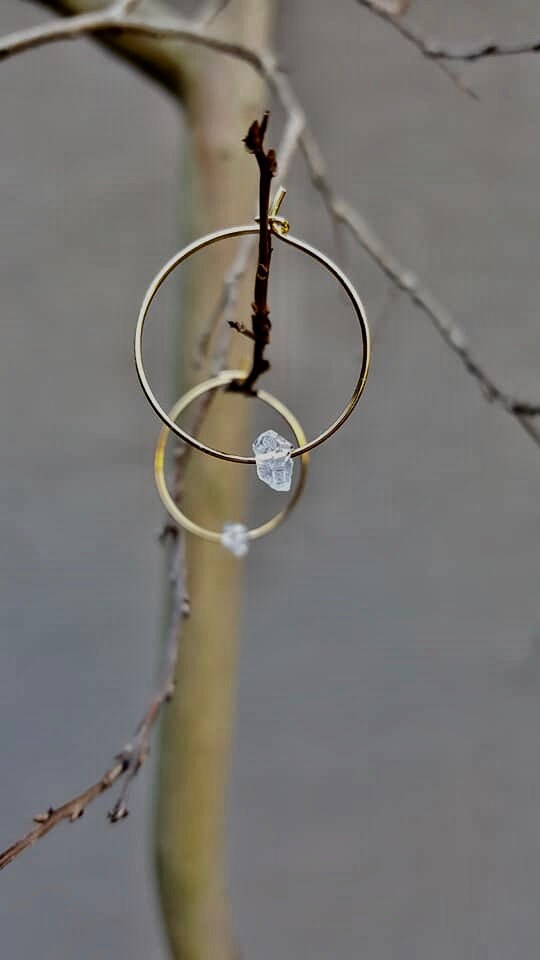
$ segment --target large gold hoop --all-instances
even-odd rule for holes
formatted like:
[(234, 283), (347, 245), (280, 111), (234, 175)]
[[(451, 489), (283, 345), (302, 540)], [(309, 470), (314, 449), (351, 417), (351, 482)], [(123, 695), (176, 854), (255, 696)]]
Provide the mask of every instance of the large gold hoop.
[[(142, 303), (136, 325), (134, 349), (136, 369), (141, 386), (151, 406), (165, 425), (182, 440), (204, 453), (226, 461), (248, 464), (255, 464), (255, 458), (236, 455), (208, 446), (179, 427), (159, 403), (150, 386), (143, 363), (142, 342), (144, 326), (151, 303), (163, 283), (173, 270), (195, 253), (221, 240), (259, 233), (258, 225), (244, 225), (213, 232), (193, 242), (172, 257), (161, 269), (149, 286)], [(271, 231), (282, 242), (300, 250), (325, 267), (338, 281), (349, 297), (360, 326), (362, 345), (362, 359), (360, 371), (350, 399), (336, 420), (314, 439), (301, 443), (291, 451), (291, 458), (302, 456), (322, 443), (337, 431), (352, 413), (364, 389), (370, 365), (370, 334), (362, 303), (354, 287), (340, 268), (322, 252), (299, 239), (282, 232), (277, 224)], [(246, 376), (244, 371), (239, 376)]]

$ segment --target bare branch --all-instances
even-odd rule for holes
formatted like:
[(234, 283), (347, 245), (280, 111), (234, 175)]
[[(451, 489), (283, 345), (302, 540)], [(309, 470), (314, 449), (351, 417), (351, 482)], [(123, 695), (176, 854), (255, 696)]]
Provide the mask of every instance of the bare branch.
[[(235, 313), (240, 283), (246, 272), (255, 241), (255, 236), (246, 236), (239, 242), (237, 255), (225, 278), (221, 297), (200, 340), (194, 360), (195, 367), (201, 366), (216, 332), (222, 330), (221, 343), (216, 350), (217, 364), (213, 367), (216, 374), (223, 365), (222, 358), (227, 352), (229, 340), (227, 328), (238, 329)], [(299, 139), (305, 124), (304, 113), (298, 113), (293, 106), (288, 116), (282, 139), (277, 151), (277, 160), (281, 183), (285, 181), (299, 144)]]
[[(185, 532), (174, 524), (167, 523), (161, 535), (162, 542), (170, 541), (169, 572), (168, 576), (171, 602), (166, 642), (166, 652), (163, 679), (148, 706), (137, 728), (133, 741), (125, 745), (115, 758), (115, 763), (108, 768), (100, 779), (85, 790), (57, 808), (49, 807), (47, 811), (34, 817), (36, 826), (23, 837), (0, 853), (0, 870), (9, 865), (27, 849), (45, 836), (63, 821), (74, 822), (82, 816), (89, 805), (118, 781), (122, 781), (120, 793), (108, 816), (111, 823), (117, 823), (128, 815), (127, 801), (130, 787), (149, 754), (151, 738), (162, 707), (173, 698), (183, 622), (190, 616), (190, 605), (186, 581)], [(180, 504), (183, 494), (183, 482), (192, 447), (182, 443), (176, 455), (174, 494), (175, 503)], [(197, 436), (209, 410), (213, 396), (211, 391), (200, 397), (192, 418), (191, 432)], [(216, 364), (223, 366), (226, 354), (216, 358)]]
[(95, 799), (108, 789), (121, 777), (124, 770), (122, 761), (118, 761), (106, 771), (102, 778), (84, 791), (61, 806), (57, 808), (50, 807), (47, 811), (34, 817), (36, 826), (22, 838), (3, 851), (0, 855), (0, 871), (7, 866), (63, 821), (73, 822), (82, 816), (87, 806)]
[(239, 333), (243, 336), (255, 342), (255, 335), (252, 330), (245, 325), (241, 322), (236, 320), (229, 320), (229, 327)]
[(408, 4), (396, 7), (397, 12), (392, 12), (392, 7), (377, 0), (357, 0), (357, 2), (385, 22), (391, 25), (424, 56), (435, 61), (439, 69), (453, 82), (456, 87), (470, 96), (477, 99), (475, 92), (464, 82), (462, 78), (444, 63), (442, 57), (434, 57), (430, 51), (430, 45), (416, 29), (399, 18), (400, 14), (406, 12)]
[(411, 301), (423, 311), (447, 345), (460, 360), (467, 371), (479, 384), (486, 399), (497, 404), (515, 418), (536, 443), (540, 446), (540, 431), (532, 422), (533, 417), (540, 415), (540, 406), (516, 398), (502, 389), (491, 375), (478, 361), (470, 350), (465, 333), (428, 289), (418, 279), (413, 272), (402, 266), (385, 247), (363, 218), (347, 204), (332, 198), (332, 213), (338, 221), (344, 224), (354, 238), (399, 289), (405, 292)]
[(444, 61), (474, 62), (483, 59), (536, 53), (540, 52), (540, 38), (518, 42), (498, 42), (488, 39), (467, 43), (446, 45), (435, 39), (427, 38), (413, 26), (399, 19), (400, 15), (406, 12), (410, 4), (389, 3), (378, 0), (356, 0), (359, 4), (365, 7), (381, 19), (390, 24), (426, 58), (435, 61), (441, 70), (461, 89), (476, 99), (476, 94), (464, 82), (461, 77), (448, 68)]
[[(253, 394), (255, 384), (261, 375), (269, 369), (270, 364), (265, 355), (266, 348), (270, 341), (271, 322), (268, 301), (268, 289), (272, 251), (272, 240), (269, 222), (270, 195), (272, 180), (277, 170), (276, 155), (273, 149), (265, 150), (264, 141), (270, 112), (266, 111), (260, 124), (257, 120), (252, 123), (244, 140), (247, 150), (255, 156), (259, 169), (259, 247), (257, 267), (255, 274), (254, 297), (252, 307), (252, 326), (253, 356), (251, 369), (245, 378), (231, 383), (228, 389), (232, 391)], [(231, 326), (245, 333), (246, 329), (243, 324), (230, 323)]]
[(49, 44), (91, 35), (112, 37), (138, 36), (160, 40), (185, 41), (206, 47), (246, 62), (260, 73), (264, 73), (263, 54), (241, 43), (223, 40), (205, 33), (199, 24), (178, 17), (138, 18), (119, 13), (117, 3), (106, 9), (95, 13), (76, 15), (12, 33), (0, 39), (0, 61), (8, 59), (18, 54)]
[(445, 46), (435, 40), (425, 41), (426, 47), (425, 55), (434, 60), (450, 60), (466, 62), (474, 62), (482, 59), (540, 53), (540, 39), (536, 38), (531, 41), (511, 42), (498, 42), (489, 40)]
[[(127, 799), (130, 787), (149, 754), (151, 737), (162, 707), (174, 696), (176, 672), (180, 646), (182, 623), (189, 617), (190, 607), (186, 584), (185, 537), (183, 530), (169, 523), (163, 531), (162, 540), (171, 540), (169, 563), (169, 580), (171, 607), (167, 632), (165, 661), (163, 679), (148, 706), (138, 726), (133, 741), (125, 745), (116, 757), (115, 761), (95, 783), (57, 808), (49, 807), (47, 811), (34, 817), (36, 826), (23, 837), (0, 853), (0, 870), (9, 865), (27, 849), (64, 821), (74, 822), (82, 816), (89, 805), (118, 781), (122, 781), (120, 793), (108, 816), (111, 823), (117, 823), (128, 815)], [(176, 459), (175, 500), (179, 503), (182, 497), (183, 479), (191, 448), (186, 445)], [(193, 431), (198, 432), (209, 408), (211, 395), (207, 393), (195, 414), (193, 424)]]
[(161, 708), (173, 696), (182, 622), (189, 614), (189, 606), (185, 585), (184, 539), (182, 532), (175, 530), (169, 577), (171, 588), (172, 606), (168, 630), (166, 662), (163, 681), (148, 707), (138, 727), (133, 743), (126, 744), (100, 779), (85, 790), (56, 808), (52, 807), (34, 817), (36, 826), (23, 837), (0, 853), (0, 870), (5, 868), (23, 853), (64, 821), (73, 822), (80, 819), (89, 805), (118, 781), (123, 780), (120, 795), (109, 815), (110, 822), (115, 823), (128, 816), (127, 795), (131, 783), (143, 764), (149, 752), (150, 738)]
[[(191, 58), (187, 56), (185, 45), (179, 40), (156, 38), (142, 33), (98, 32), (94, 36), (95, 42), (103, 48), (124, 59), (148, 78), (157, 83), (177, 100), (182, 100), (187, 93), (191, 83)], [(128, 19), (130, 14), (138, 20), (149, 19), (153, 22), (162, 22), (174, 14), (170, 6), (161, 0), (126, 0), (127, 8), (122, 0), (104, 0), (100, 3), (95, 0), (33, 0), (33, 2), (58, 13), (65, 18), (83, 15), (100, 16), (113, 14), (121, 21)]]
[(167, 630), (166, 651), (166, 660), (163, 680), (148, 707), (139, 725), (132, 743), (126, 745), (119, 756), (124, 765), (124, 776), (121, 790), (117, 800), (109, 815), (110, 822), (114, 824), (128, 815), (127, 799), (131, 784), (149, 754), (151, 736), (161, 709), (174, 695), (176, 670), (180, 645), (181, 623), (189, 616), (190, 607), (186, 583), (185, 550), (185, 536), (183, 530), (168, 526), (162, 539), (169, 537), (173, 540), (170, 553), (169, 566), (169, 584), (171, 596), (171, 611)]
[(199, 16), (199, 23), (202, 28), (205, 28), (209, 26), (229, 4), (230, 0), (207, 0), (203, 5), (202, 11)]

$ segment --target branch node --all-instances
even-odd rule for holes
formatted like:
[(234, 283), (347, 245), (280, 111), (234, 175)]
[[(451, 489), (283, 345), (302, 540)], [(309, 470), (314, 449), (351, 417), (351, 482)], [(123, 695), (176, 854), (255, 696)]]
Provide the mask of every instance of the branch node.
[(47, 822), (50, 818), (54, 811), (51, 807), (47, 812), (39, 813), (33, 817), (33, 821), (38, 824), (43, 824)]
[(127, 806), (124, 802), (118, 802), (108, 814), (108, 819), (111, 824), (115, 824), (128, 817), (129, 813)]

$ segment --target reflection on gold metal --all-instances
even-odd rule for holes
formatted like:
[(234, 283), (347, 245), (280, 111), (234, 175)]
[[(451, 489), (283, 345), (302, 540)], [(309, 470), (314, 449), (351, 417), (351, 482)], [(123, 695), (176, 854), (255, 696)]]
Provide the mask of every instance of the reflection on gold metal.
[[(165, 456), (166, 446), (170, 431), (168, 426), (164, 426), (161, 430), (156, 447), (154, 459), (154, 473), (156, 485), (162, 502), (173, 519), (189, 532), (208, 541), (220, 543), (222, 539), (222, 532), (211, 531), (199, 525), (186, 516), (175, 502), (167, 487), (165, 476)], [(284, 509), (265, 523), (246, 532), (246, 539), (250, 541), (257, 539), (272, 531), (286, 518), (298, 501), (304, 489), (309, 458), (307, 451), (300, 456), (300, 472), (293, 492)], [(194, 387), (183, 395), (169, 412), (168, 416), (173, 423), (185, 409), (196, 399), (209, 391), (223, 388), (243, 375), (241, 370), (229, 370), (222, 373)], [(294, 434), (299, 447), (305, 445), (306, 439), (303, 429), (297, 419), (288, 408), (275, 397), (263, 390), (257, 390), (257, 397), (277, 412), (287, 423)]]

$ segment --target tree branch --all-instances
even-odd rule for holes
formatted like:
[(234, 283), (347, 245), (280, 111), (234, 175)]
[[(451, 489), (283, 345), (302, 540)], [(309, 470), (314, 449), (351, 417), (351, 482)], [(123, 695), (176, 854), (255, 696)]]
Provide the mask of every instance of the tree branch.
[[(232, 265), (225, 278), (218, 304), (212, 312), (206, 328), (201, 337), (193, 362), (196, 368), (201, 366), (216, 333), (222, 330), (221, 345), (217, 351), (218, 359), (228, 348), (228, 328), (238, 330), (249, 338), (253, 339), (253, 333), (235, 318), (239, 285), (247, 269), (255, 240), (254, 236), (243, 237), (238, 246), (238, 252)], [(300, 136), (304, 128), (305, 122), (304, 115), (294, 111), (289, 114), (277, 153), (277, 162), (281, 181), (285, 181), (298, 146)], [(214, 368), (214, 372), (218, 372), (219, 366)]]
[[(91, 803), (118, 782), (122, 781), (120, 793), (107, 818), (113, 825), (129, 815), (127, 801), (130, 787), (149, 754), (151, 737), (163, 706), (171, 700), (175, 691), (175, 680), (180, 648), (182, 623), (190, 616), (190, 605), (186, 581), (185, 532), (175, 524), (167, 522), (159, 537), (163, 543), (170, 541), (168, 576), (171, 599), (171, 608), (167, 630), (164, 674), (163, 679), (137, 727), (133, 741), (125, 744), (115, 758), (114, 762), (95, 783), (58, 807), (49, 807), (47, 811), (34, 816), (36, 826), (24, 836), (0, 853), (0, 870), (5, 868), (23, 853), (64, 821), (73, 823), (80, 818)], [(180, 444), (175, 457), (175, 476), (173, 496), (176, 503), (181, 504), (184, 491), (184, 478), (193, 448), (186, 444)], [(208, 392), (199, 399), (192, 416), (190, 431), (195, 437), (199, 434), (211, 406), (214, 393)], [(214, 368), (217, 373), (225, 367), (228, 345), (219, 344), (214, 361)]]
[(208, 27), (224, 10), (227, 7), (230, 0), (206, 0), (199, 16), (199, 23), (204, 28)]
[[(269, 112), (265, 112), (261, 124), (256, 120), (252, 123), (244, 140), (247, 150), (255, 156), (259, 169), (259, 247), (252, 308), (252, 321), (253, 357), (251, 369), (245, 379), (230, 383), (229, 390), (250, 395), (254, 393), (254, 386), (260, 376), (269, 369), (270, 363), (264, 356), (266, 348), (270, 340), (271, 322), (269, 317), (268, 296), (268, 286), (272, 251), (271, 232), (268, 218), (270, 198), (271, 183), (277, 169), (275, 151), (271, 149), (265, 152), (264, 141), (269, 116)], [(229, 324), (244, 335), (250, 335), (250, 331), (236, 321)]]
[[(263, 57), (258, 51), (244, 44), (207, 34), (199, 21), (192, 21), (176, 16), (156, 0), (141, 0), (144, 16), (129, 14), (117, 1), (97, 11), (93, 10), (11, 33), (0, 39), (0, 62), (25, 52), (53, 43), (91, 36), (108, 48), (114, 49), (176, 96), (181, 95), (189, 80), (190, 66), (182, 52), (183, 42), (209, 48), (247, 63), (260, 74), (264, 76)], [(37, 0), (43, 5), (66, 12), (88, 6), (87, 0)]]
[(452, 82), (458, 89), (477, 100), (475, 92), (465, 83), (461, 77), (445, 64), (441, 58), (434, 58), (429, 52), (429, 44), (415, 28), (400, 19), (400, 14), (406, 11), (409, 4), (394, 8), (384, 6), (377, 0), (356, 0), (359, 4), (367, 9), (380, 19), (394, 27), (401, 36), (414, 46), (424, 56), (431, 59), (435, 59), (438, 67)]
[[(128, 815), (127, 799), (130, 786), (147, 757), (150, 749), (151, 736), (162, 706), (171, 700), (174, 694), (176, 673), (180, 646), (182, 622), (188, 618), (190, 613), (190, 606), (186, 582), (185, 545), (185, 536), (184, 531), (168, 524), (162, 534), (162, 540), (171, 539), (168, 577), (171, 599), (171, 609), (166, 639), (166, 660), (163, 680), (148, 707), (137, 729), (133, 743), (127, 744), (119, 756), (124, 766), (124, 777), (121, 791), (115, 804), (109, 815), (110, 822), (114, 824)], [(175, 499), (179, 504), (181, 497), (181, 491)], [(177, 468), (181, 477), (183, 464)], [(179, 491), (183, 488), (178, 483)]]
[[(174, 96), (182, 98), (188, 85), (188, 63), (187, 50), (180, 39), (164, 39), (140, 32), (122, 33), (98, 29), (94, 36), (95, 41), (105, 49), (125, 59), (134, 67)], [(138, 21), (167, 22), (175, 12), (160, 0), (123, 0), (98, 3), (98, 0), (34, 0), (34, 2), (67, 18), (66, 22), (71, 23), (75, 15), (102, 18), (112, 16), (122, 24), (136, 10)], [(62, 20), (53, 21), (61, 30)], [(20, 31), (21, 36), (27, 31)]]
[[(47, 811), (34, 816), (36, 826), (19, 840), (0, 853), (0, 870), (5, 868), (23, 853), (64, 821), (74, 822), (80, 818), (91, 803), (121, 779), (122, 785), (118, 798), (108, 815), (110, 822), (114, 824), (125, 818), (129, 813), (127, 802), (130, 787), (149, 754), (151, 737), (162, 707), (173, 698), (175, 690), (175, 679), (180, 647), (182, 623), (190, 616), (190, 606), (186, 583), (185, 532), (174, 524), (167, 522), (160, 536), (162, 542), (170, 541), (168, 576), (171, 599), (171, 608), (167, 630), (164, 675), (137, 728), (133, 741), (126, 744), (117, 755), (114, 762), (95, 783), (58, 807), (49, 807)], [(183, 443), (175, 456), (174, 500), (178, 504), (182, 502), (185, 474), (192, 451), (190, 446)], [(196, 436), (202, 427), (214, 395), (209, 391), (201, 397), (192, 417), (190, 432)], [(223, 368), (226, 356), (216, 357), (216, 364)]]
[(162, 41), (187, 41), (236, 58), (247, 63), (260, 73), (265, 73), (263, 54), (246, 45), (207, 34), (197, 23), (169, 15), (165, 18), (141, 18), (119, 13), (117, 3), (101, 12), (74, 15), (63, 20), (54, 20), (48, 23), (14, 32), (0, 39), (0, 62), (14, 56), (45, 45), (85, 36), (107, 34), (111, 37), (137, 36)]
[(112, 824), (128, 816), (127, 797), (130, 784), (142, 766), (149, 752), (150, 738), (161, 708), (173, 695), (181, 632), (180, 627), (182, 622), (189, 614), (189, 605), (185, 585), (184, 552), (184, 539), (180, 531), (174, 531), (174, 541), (171, 553), (169, 577), (172, 590), (172, 607), (169, 621), (165, 670), (163, 681), (148, 707), (137, 729), (133, 742), (125, 745), (116, 757), (114, 762), (95, 783), (58, 807), (49, 807), (47, 811), (33, 816), (36, 826), (20, 839), (0, 853), (0, 870), (5, 868), (23, 853), (64, 821), (73, 823), (80, 818), (91, 803), (119, 781), (123, 780), (121, 792), (108, 817)]
[(482, 59), (540, 53), (540, 39), (535, 39), (531, 41), (511, 42), (498, 42), (489, 39), (481, 41), (445, 46), (436, 40), (425, 40), (425, 55), (434, 60), (450, 60), (466, 62), (474, 62)]
[(445, 61), (475, 62), (482, 59), (509, 56), (513, 56), (540, 52), (540, 38), (518, 42), (497, 42), (490, 39), (474, 42), (446, 45), (435, 39), (427, 38), (416, 28), (400, 19), (400, 15), (406, 12), (410, 4), (403, 4), (395, 6), (386, 6), (378, 0), (357, 0), (357, 2), (385, 22), (391, 25), (426, 58), (435, 62), (439, 68), (449, 77), (456, 86), (475, 98), (477, 98), (473, 90), (464, 83), (463, 79), (446, 65)]
[(540, 430), (533, 422), (533, 418), (540, 416), (540, 404), (517, 398), (500, 387), (493, 376), (481, 365), (470, 350), (465, 332), (454, 320), (451, 315), (414, 273), (402, 265), (388, 249), (363, 217), (351, 206), (335, 195), (329, 182), (324, 163), (316, 143), (306, 128), (301, 139), (301, 147), (315, 187), (320, 193), (330, 216), (346, 227), (354, 239), (389, 278), (428, 318), (445, 343), (460, 360), (466, 370), (479, 384), (486, 399), (498, 405), (514, 418), (535, 442), (540, 447)]

